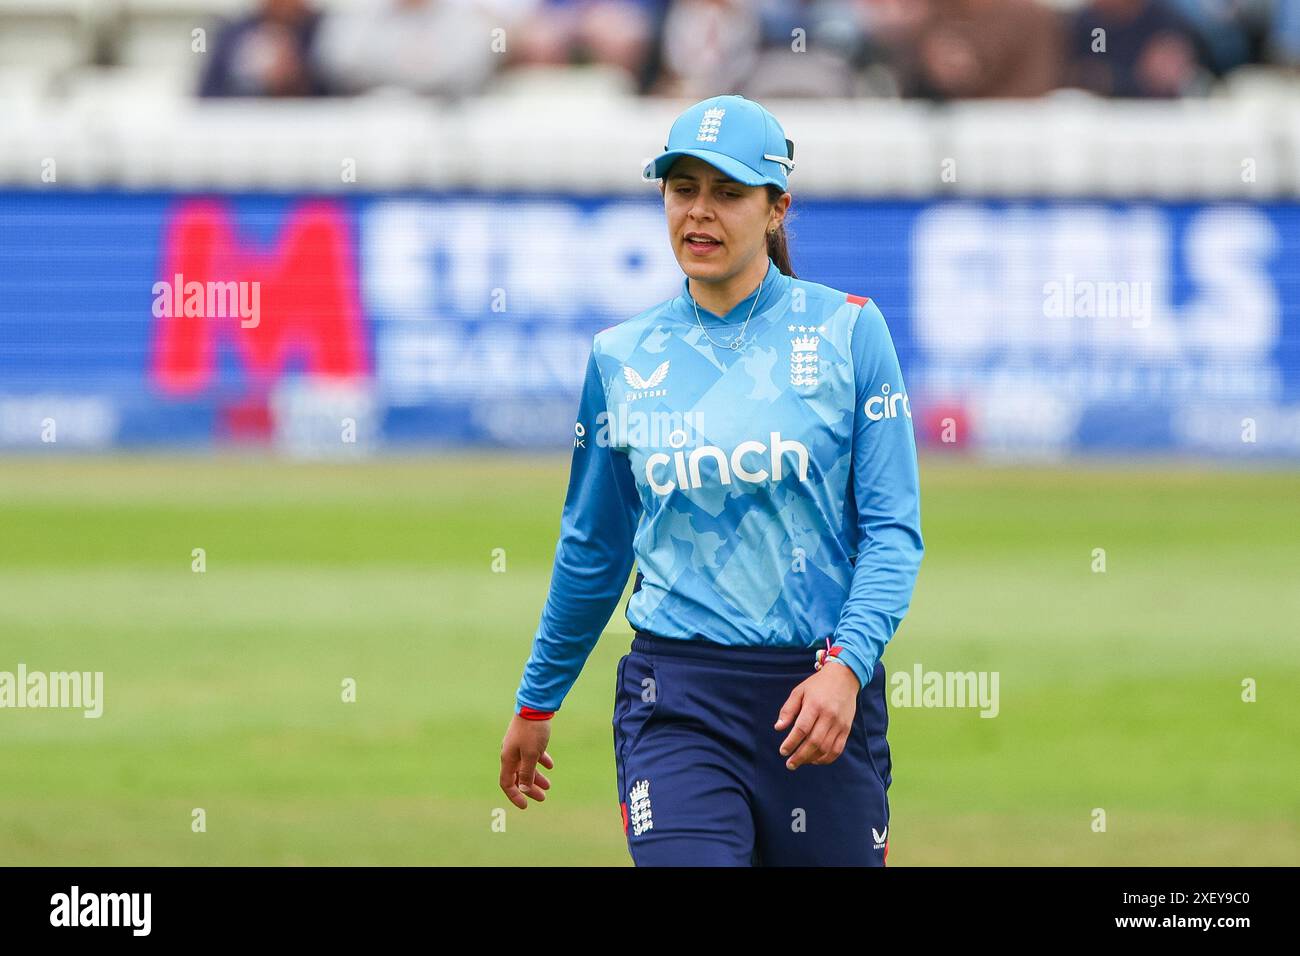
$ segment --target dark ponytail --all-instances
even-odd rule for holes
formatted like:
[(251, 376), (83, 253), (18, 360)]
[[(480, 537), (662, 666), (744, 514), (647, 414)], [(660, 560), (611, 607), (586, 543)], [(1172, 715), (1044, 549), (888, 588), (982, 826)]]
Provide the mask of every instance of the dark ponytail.
[[(790, 259), (788, 239), (785, 224), (785, 218), (781, 224), (767, 235), (767, 250), (770, 257), (782, 273), (792, 278), (796, 278)], [(766, 184), (770, 204), (775, 204), (785, 191), (773, 184)]]

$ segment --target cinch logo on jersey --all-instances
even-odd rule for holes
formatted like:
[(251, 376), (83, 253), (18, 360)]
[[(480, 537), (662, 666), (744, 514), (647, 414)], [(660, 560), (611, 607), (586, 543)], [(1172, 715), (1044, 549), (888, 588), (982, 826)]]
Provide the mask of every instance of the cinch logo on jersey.
[(890, 394), (890, 385), (886, 383), (881, 386), (881, 394), (873, 396), (864, 403), (864, 412), (867, 418), (872, 421), (899, 417), (899, 407), (907, 418), (912, 418), (910, 410), (910, 402), (905, 392), (897, 392)]
[[(667, 495), (677, 488), (687, 490), (704, 487), (700, 464), (705, 458), (714, 461), (718, 482), (722, 485), (731, 485), (733, 473), (740, 481), (749, 483), (780, 482), (783, 476), (783, 459), (786, 454), (797, 455), (799, 482), (806, 482), (809, 463), (809, 452), (806, 446), (797, 440), (783, 440), (779, 432), (770, 432), (770, 446), (756, 440), (741, 441), (729, 454), (716, 445), (705, 445), (694, 449), (688, 454), (678, 450), (672, 455), (660, 451), (647, 456), (645, 468), (646, 481), (657, 494)], [(747, 455), (760, 455), (769, 454), (770, 471), (766, 468), (751, 469), (745, 460)], [(677, 449), (685, 444), (686, 433), (678, 430), (669, 436), (669, 445)], [(674, 465), (675, 480), (660, 480), (656, 472)]]

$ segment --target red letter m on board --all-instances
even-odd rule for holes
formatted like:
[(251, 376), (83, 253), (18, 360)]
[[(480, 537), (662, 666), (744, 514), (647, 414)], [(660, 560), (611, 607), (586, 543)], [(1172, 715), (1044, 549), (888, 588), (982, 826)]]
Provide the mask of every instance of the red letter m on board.
[(348, 224), (340, 207), (331, 201), (308, 201), (287, 216), (276, 246), (266, 251), (247, 248), (238, 241), (227, 205), (207, 199), (181, 203), (168, 226), (165, 237), (163, 279), (168, 282), (181, 275), (185, 282), (260, 282), (260, 316), (255, 327), (242, 327), (240, 316), (220, 317), (171, 314), (158, 319), (153, 366), (154, 380), (163, 391), (179, 397), (198, 393), (210, 385), (216, 366), (216, 341), (218, 334), (232, 342), (256, 393), (266, 390), (291, 361), (297, 361), (314, 377), (350, 378), (365, 375), (369, 367)]

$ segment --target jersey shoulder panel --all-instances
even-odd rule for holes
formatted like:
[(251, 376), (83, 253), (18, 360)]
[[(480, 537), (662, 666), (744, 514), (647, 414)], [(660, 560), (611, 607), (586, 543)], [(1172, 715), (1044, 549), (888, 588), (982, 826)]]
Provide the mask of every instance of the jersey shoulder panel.
[(621, 364), (634, 354), (648, 336), (654, 333), (664, 322), (673, 300), (669, 299), (659, 303), (627, 319), (601, 330), (594, 336), (594, 349), (599, 357), (606, 357), (616, 363)]
[(807, 298), (809, 307), (820, 311), (821, 315), (828, 316), (838, 313), (843, 308), (848, 315), (856, 314), (859, 308), (871, 301), (869, 296), (839, 290), (824, 284), (802, 279), (792, 279), (792, 289), (800, 289)]

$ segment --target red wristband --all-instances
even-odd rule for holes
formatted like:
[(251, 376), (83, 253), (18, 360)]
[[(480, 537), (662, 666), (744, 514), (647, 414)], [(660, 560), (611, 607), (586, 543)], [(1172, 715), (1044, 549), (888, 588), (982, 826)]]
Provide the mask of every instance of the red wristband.
[(549, 711), (538, 710), (524, 705), (519, 712), (519, 716), (529, 720), (543, 720), (552, 718), (555, 712)]
[(825, 649), (819, 649), (816, 653), (815, 657), (814, 670), (820, 670), (828, 659), (835, 659), (840, 663), (847, 663), (837, 659), (842, 648), (838, 645), (832, 647), (831, 640), (828, 636), (825, 640), (827, 645)]

